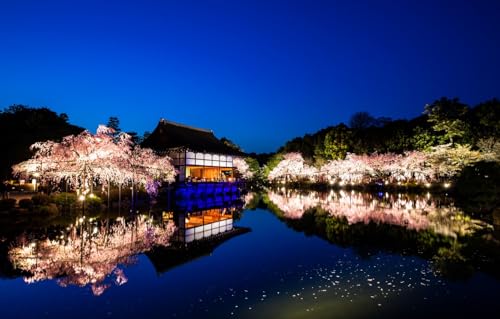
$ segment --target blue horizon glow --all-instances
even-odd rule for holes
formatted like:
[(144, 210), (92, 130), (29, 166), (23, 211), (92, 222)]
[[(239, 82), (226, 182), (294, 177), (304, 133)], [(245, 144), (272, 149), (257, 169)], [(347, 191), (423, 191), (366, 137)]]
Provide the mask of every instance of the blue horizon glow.
[(154, 130), (160, 118), (213, 130), (217, 137), (227, 137), (249, 152), (272, 152), (291, 138), (314, 132), (324, 127), (348, 121), (350, 116), (357, 111), (367, 111), (376, 117), (409, 118), (422, 114), (424, 105), (444, 96), (460, 98), (463, 102), (473, 105), (500, 95), (500, 29), (500, 1), (420, 1), (416, 3), (396, 4), (392, 1), (313, 1), (181, 1), (124, 1), (11, 1), (0, 4), (0, 71), (0, 109), (15, 103), (48, 107), (59, 113), (68, 113), (71, 122), (93, 131), (110, 116), (118, 116), (123, 130), (141, 133)]

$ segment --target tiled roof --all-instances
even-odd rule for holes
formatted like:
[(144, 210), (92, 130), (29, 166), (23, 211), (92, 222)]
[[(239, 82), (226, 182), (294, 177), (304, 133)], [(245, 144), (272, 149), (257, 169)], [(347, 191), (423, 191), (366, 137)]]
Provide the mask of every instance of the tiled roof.
[(142, 143), (142, 146), (150, 148), (158, 152), (164, 152), (170, 149), (183, 148), (191, 150), (191, 151), (212, 153), (234, 155), (242, 155), (242, 153), (228, 146), (215, 137), (215, 136), (211, 130), (197, 128), (161, 119), (157, 126), (150, 136)]

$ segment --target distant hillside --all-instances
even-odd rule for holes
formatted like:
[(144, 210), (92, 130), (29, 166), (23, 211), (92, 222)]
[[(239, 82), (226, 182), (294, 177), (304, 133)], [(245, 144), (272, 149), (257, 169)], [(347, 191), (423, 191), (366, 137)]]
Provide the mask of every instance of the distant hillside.
[(70, 124), (67, 114), (62, 113), (58, 114), (45, 107), (39, 108), (34, 108), (22, 105), (13, 105), (0, 112), (0, 131), (1, 135), (0, 142), (0, 148), (2, 152), (0, 159), (0, 178), (4, 179), (10, 177), (11, 173), (11, 165), (27, 159), (31, 156), (29, 149), (30, 145), (38, 141), (53, 140), (58, 140), (65, 136), (72, 134), (77, 134), (84, 130), (83, 128)]

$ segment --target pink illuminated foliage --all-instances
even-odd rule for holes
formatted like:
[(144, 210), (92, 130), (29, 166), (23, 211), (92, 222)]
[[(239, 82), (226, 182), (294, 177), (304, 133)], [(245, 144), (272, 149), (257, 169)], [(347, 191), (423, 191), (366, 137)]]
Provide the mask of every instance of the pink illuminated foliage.
[(79, 134), (65, 137), (59, 143), (51, 141), (33, 143), (31, 149), (34, 153), (31, 159), (13, 166), (14, 175), (28, 176), (37, 173), (42, 177), (43, 181), (53, 182), (57, 184), (64, 181), (73, 187), (80, 190), (92, 188), (94, 184), (107, 185), (111, 183), (119, 185), (127, 184), (147, 186), (159, 181), (174, 182), (175, 172), (169, 157), (163, 157), (156, 155), (151, 149), (145, 149), (133, 144), (131, 137), (125, 133), (115, 136), (113, 129), (100, 125), (95, 135), (86, 130)]
[(269, 173), (268, 178), (271, 182), (303, 180), (311, 182), (320, 181), (344, 184), (359, 184), (377, 182), (396, 183), (409, 183), (424, 184), (453, 178), (465, 167), (486, 157), (479, 152), (470, 150), (469, 146), (457, 145), (451, 148), (448, 144), (433, 148), (430, 152), (414, 151), (397, 154), (392, 153), (363, 155), (349, 154), (342, 160), (330, 160), (317, 169), (306, 164), (300, 153), (289, 153), (284, 155), (284, 159)]
[(271, 181), (275, 180), (279, 180), (292, 181), (304, 179), (313, 179), (317, 173), (317, 169), (305, 163), (304, 159), (300, 153), (288, 153), (284, 155), (283, 160), (270, 172), (268, 177)]
[(233, 164), (236, 168), (238, 172), (244, 180), (245, 179), (250, 179), (253, 177), (254, 173), (250, 170), (250, 166), (248, 164), (245, 160), (245, 159), (239, 157), (235, 157), (233, 160)]

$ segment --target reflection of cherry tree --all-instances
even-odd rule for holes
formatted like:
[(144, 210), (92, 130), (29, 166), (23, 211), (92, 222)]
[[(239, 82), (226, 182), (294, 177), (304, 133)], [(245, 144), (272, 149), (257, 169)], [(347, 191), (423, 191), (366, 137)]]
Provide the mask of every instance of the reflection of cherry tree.
[(256, 194), (252, 192), (247, 192), (249, 193), (245, 194), (243, 198), (244, 206), (246, 208), (254, 201)]
[(300, 219), (307, 210), (317, 206), (318, 201), (317, 194), (313, 192), (308, 193), (307, 195), (297, 194), (293, 196), (288, 196), (275, 192), (272, 191), (268, 192), (269, 201), (270, 199), (283, 213), (285, 218), (294, 219)]
[(365, 223), (364, 224), (372, 223), (396, 225), (413, 230), (431, 230), (439, 234), (453, 237), (466, 235), (474, 231), (479, 227), (485, 226), (479, 221), (466, 219), (462, 212), (452, 205), (441, 207), (434, 201), (422, 196), (414, 198), (400, 195), (394, 196), (387, 194), (381, 200), (369, 194), (345, 191), (325, 193), (311, 192), (305, 195), (292, 193), (286, 194), (270, 191), (268, 197), (282, 212), (285, 218), (300, 219), (306, 211), (312, 208), (321, 208), (334, 217), (345, 218), (349, 224)]
[(112, 183), (120, 185), (129, 183), (143, 185), (159, 180), (170, 182), (174, 181), (175, 171), (170, 162), (170, 158), (157, 156), (152, 150), (133, 145), (131, 137), (124, 133), (115, 138), (113, 130), (101, 125), (95, 135), (86, 130), (77, 135), (65, 136), (60, 143), (50, 141), (34, 143), (30, 149), (35, 152), (31, 159), (13, 166), (13, 174), (25, 174), (30, 175), (36, 173), (40, 174), (44, 180), (51, 181), (58, 183), (64, 180), (79, 190), (92, 189), (95, 182), (108, 186)]
[(26, 243), (21, 240), (9, 250), (9, 258), (15, 267), (30, 274), (24, 280), (29, 283), (56, 278), (60, 286), (76, 285), (81, 287), (90, 285), (94, 295), (101, 295), (110, 285), (107, 279), (117, 285), (122, 285), (128, 281), (119, 265), (127, 265), (134, 262), (134, 256), (150, 249), (154, 246), (168, 246), (175, 227), (172, 222), (165, 224), (155, 225), (149, 217), (139, 215), (134, 221), (127, 223), (123, 218), (119, 218), (111, 227), (80, 219), (71, 227), (56, 238), (48, 238), (31, 243)]

